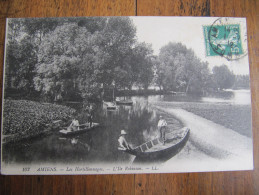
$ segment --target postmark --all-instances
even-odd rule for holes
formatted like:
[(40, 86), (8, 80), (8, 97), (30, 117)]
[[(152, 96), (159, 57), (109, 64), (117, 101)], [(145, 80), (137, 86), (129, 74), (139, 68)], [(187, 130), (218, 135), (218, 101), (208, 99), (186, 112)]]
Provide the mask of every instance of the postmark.
[(219, 19), (215, 20), (213, 24), (208, 26), (203, 26), (204, 35), (206, 46), (206, 55), (209, 56), (220, 56), (224, 57), (228, 60), (237, 60), (247, 55), (247, 39), (246, 26), (244, 21), (246, 20), (242, 19), (238, 22), (232, 18), (217, 18)]

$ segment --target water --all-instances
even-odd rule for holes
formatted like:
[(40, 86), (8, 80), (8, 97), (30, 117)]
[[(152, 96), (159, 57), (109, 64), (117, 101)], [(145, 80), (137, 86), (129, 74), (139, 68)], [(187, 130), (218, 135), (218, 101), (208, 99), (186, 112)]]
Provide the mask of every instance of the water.
[[(67, 137), (62, 136), (58, 131), (53, 131), (51, 135), (43, 136), (24, 141), (20, 143), (5, 145), (3, 151), (3, 158), (5, 162), (34, 163), (50, 162), (53, 163), (59, 162), (63, 163), (82, 162), (87, 162), (91, 163), (100, 162), (114, 162), (114, 160), (118, 162), (127, 162), (131, 161), (132, 156), (128, 155), (121, 151), (118, 151), (118, 139), (122, 128), (128, 132), (127, 139), (130, 144), (134, 147), (157, 136), (158, 132), (156, 127), (159, 116), (158, 112), (150, 108), (148, 104), (147, 98), (140, 98), (131, 106), (119, 106), (116, 111), (108, 111), (100, 105), (96, 107), (94, 114), (94, 122), (100, 123), (101, 126), (89, 132), (78, 135), (74, 135)], [(81, 124), (86, 122), (87, 116), (83, 110), (77, 109), (78, 113), (77, 118)], [(75, 107), (81, 107), (78, 105), (72, 105)]]
[(250, 105), (251, 103), (251, 97), (250, 90), (228, 90), (221, 92), (206, 96), (199, 96), (182, 94), (174, 95), (159, 95), (149, 96), (148, 99), (149, 102), (163, 101), (174, 102), (194, 102), (213, 103), (226, 103), (240, 105)]
[[(46, 162), (53, 163), (66, 163), (81, 162), (85, 163), (106, 162), (131, 162), (133, 157), (118, 150), (118, 141), (120, 130), (125, 129), (128, 133), (126, 138), (133, 147), (158, 136), (157, 123), (160, 114), (164, 115), (170, 125), (175, 125), (181, 126), (181, 122), (171, 116), (169, 116), (154, 109), (149, 104), (150, 102), (159, 101), (195, 102), (225, 103), (232, 104), (250, 104), (250, 92), (246, 90), (240, 90), (238, 91), (229, 91), (216, 97), (200, 97), (181, 94), (177, 95), (159, 95), (144, 97), (131, 97), (134, 103), (133, 106), (119, 106), (116, 111), (107, 111), (101, 104), (95, 108), (94, 117), (94, 122), (99, 122), (101, 126), (89, 132), (74, 136), (64, 137), (57, 131), (53, 131), (50, 135), (42, 136), (14, 144), (3, 145), (3, 160), (8, 163), (42, 163)], [(78, 113), (77, 117), (81, 124), (86, 122), (87, 117), (80, 104), (76, 105), (72, 105), (77, 108)]]

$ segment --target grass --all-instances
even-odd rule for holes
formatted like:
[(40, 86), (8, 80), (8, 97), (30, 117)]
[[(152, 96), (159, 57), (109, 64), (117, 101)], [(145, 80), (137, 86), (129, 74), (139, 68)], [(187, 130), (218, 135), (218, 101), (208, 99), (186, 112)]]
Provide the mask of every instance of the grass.
[(156, 104), (162, 107), (182, 108), (183, 109), (190, 112), (221, 125), (227, 128), (229, 128), (239, 133), (248, 137), (252, 137), (252, 128), (251, 119), (252, 121), (251, 112), (251, 106), (247, 105), (239, 105), (223, 103), (205, 103), (183, 102), (185, 103), (177, 102), (160, 102)]

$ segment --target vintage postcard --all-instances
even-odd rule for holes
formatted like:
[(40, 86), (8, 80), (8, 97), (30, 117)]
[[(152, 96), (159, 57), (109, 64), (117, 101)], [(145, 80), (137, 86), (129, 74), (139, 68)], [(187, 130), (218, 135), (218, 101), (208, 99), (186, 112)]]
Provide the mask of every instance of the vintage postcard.
[(246, 18), (186, 17), (72, 17), (70, 18), (19, 18), (7, 19), (6, 32), (2, 110), (1, 153), (1, 174), (20, 175), (71, 174), (110, 174), (197, 172), (241, 170), (253, 170), (253, 153), (251, 115), (251, 103), (246, 23)]

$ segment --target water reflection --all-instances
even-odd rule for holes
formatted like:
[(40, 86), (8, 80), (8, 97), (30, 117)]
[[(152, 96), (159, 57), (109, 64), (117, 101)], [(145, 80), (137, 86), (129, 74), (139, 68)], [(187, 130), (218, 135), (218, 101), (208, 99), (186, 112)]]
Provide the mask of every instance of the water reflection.
[[(127, 162), (131, 161), (132, 156), (119, 151), (118, 150), (118, 140), (121, 129), (125, 129), (128, 133), (128, 142), (134, 147), (150, 139), (156, 135), (156, 127), (158, 119), (158, 114), (153, 110), (149, 108), (147, 98), (140, 98), (131, 106), (126, 106), (120, 105), (116, 111), (108, 112), (100, 104), (95, 108), (94, 115), (94, 122), (100, 123), (101, 126), (89, 132), (78, 135), (74, 135), (63, 137), (58, 131), (54, 132), (47, 136), (27, 140), (21, 143), (4, 145), (3, 161), (8, 162), (58, 162), (68, 163), (75, 162), (84, 162), (88, 163), (103, 162)], [(78, 113), (77, 118), (81, 124), (87, 122), (87, 115), (83, 109), (77, 108)]]
[(234, 102), (237, 104), (246, 105), (250, 105), (251, 103), (251, 94), (250, 90), (235, 90), (234, 92), (233, 90), (234, 96)]
[[(22, 163), (26, 162), (27, 163), (61, 162), (66, 163), (81, 162), (85, 163), (106, 162), (122, 162), (129, 163), (133, 157), (118, 150), (118, 139), (120, 134), (120, 130), (125, 129), (128, 133), (128, 141), (133, 147), (141, 144), (157, 136), (158, 134), (157, 127), (158, 117), (161, 113), (149, 107), (149, 103), (153, 101), (166, 101), (197, 102), (227, 102), (233, 104), (250, 104), (250, 91), (246, 90), (240, 90), (238, 91), (229, 91), (220, 97), (203, 97), (187, 96), (183, 94), (177, 95), (162, 95), (143, 97), (132, 97), (133, 102), (133, 106), (126, 106), (120, 105), (116, 111), (107, 111), (102, 105), (98, 105), (95, 109), (93, 119), (94, 117), (94, 122), (100, 123), (101, 126), (89, 132), (78, 135), (74, 135), (67, 137), (60, 135), (58, 131), (54, 131), (49, 135), (30, 139), (19, 143), (13, 144), (3, 145), (3, 161), (10, 163), (15, 162)], [(72, 104), (76, 107), (78, 115), (77, 118), (81, 124), (87, 122), (87, 114), (82, 108), (81, 104)], [(168, 123), (172, 128), (175, 123), (178, 128), (180, 126), (180, 122), (169, 117), (166, 117)]]
[(205, 96), (188, 95), (184, 94), (170, 95), (162, 95), (148, 96), (148, 101), (151, 102), (165, 101), (172, 102), (202, 102), (207, 103), (225, 103), (241, 105), (250, 105), (251, 103), (251, 95), (250, 90), (228, 90), (220, 92), (219, 92)]

